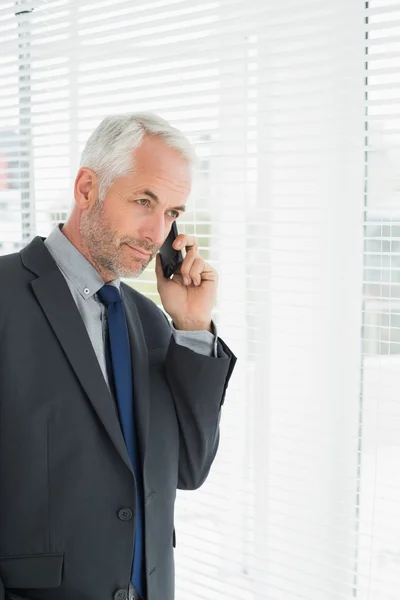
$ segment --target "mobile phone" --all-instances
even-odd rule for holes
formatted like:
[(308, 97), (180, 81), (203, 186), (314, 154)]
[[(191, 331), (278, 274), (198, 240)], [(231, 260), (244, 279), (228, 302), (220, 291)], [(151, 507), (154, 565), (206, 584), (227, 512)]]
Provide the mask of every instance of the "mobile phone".
[(160, 253), (161, 261), (164, 277), (169, 279), (173, 274), (181, 265), (183, 262), (183, 257), (182, 252), (174, 249), (172, 245), (178, 234), (177, 226), (175, 220), (172, 224), (170, 232), (162, 246), (159, 251)]

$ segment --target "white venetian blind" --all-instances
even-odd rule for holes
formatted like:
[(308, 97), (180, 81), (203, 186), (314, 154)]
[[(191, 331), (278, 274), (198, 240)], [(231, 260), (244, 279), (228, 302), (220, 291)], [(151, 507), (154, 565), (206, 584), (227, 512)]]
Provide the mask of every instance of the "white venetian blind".
[(376, 600), (398, 600), (400, 587), (400, 316), (400, 2), (372, 0), (366, 4), (366, 67), (365, 190), (365, 218), (363, 320), (363, 382), (360, 431), (360, 456), (359, 525), (360, 543), (358, 557), (360, 597)]
[[(220, 270), (220, 288), (215, 317), (220, 332), (239, 359), (224, 406), (220, 450), (207, 483), (197, 492), (177, 494), (176, 600), (398, 600), (400, 564), (399, 460), (400, 448), (399, 368), (400, 328), (400, 227), (398, 193), (400, 114), (400, 3), (350, 0), (43, 0), (0, 3), (0, 254), (17, 251), (36, 235), (46, 236), (55, 224), (66, 219), (72, 203), (72, 186), (85, 140), (105, 115), (140, 110), (153, 110), (183, 130), (195, 145), (201, 163), (187, 213), (179, 228), (197, 235), (204, 257)], [(159, 303), (151, 267), (132, 285)]]

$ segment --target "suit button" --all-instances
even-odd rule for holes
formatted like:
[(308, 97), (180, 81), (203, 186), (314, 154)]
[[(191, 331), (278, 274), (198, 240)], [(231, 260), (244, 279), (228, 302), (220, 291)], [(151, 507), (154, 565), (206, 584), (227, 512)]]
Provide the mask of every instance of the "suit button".
[(122, 589), (115, 591), (114, 597), (113, 595), (114, 600), (126, 600), (127, 598), (127, 594), (126, 590)]
[(130, 509), (126, 508), (122, 509), (121, 508), (118, 512), (118, 518), (123, 521), (127, 521), (131, 519), (132, 519), (133, 515), (132, 511)]

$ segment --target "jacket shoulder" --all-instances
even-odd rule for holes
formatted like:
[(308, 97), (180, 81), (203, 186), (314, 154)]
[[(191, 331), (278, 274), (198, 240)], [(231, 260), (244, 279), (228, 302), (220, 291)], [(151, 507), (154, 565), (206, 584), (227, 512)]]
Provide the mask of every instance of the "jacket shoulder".
[(0, 277), (1, 287), (5, 290), (7, 290), (7, 294), (2, 294), (3, 300), (7, 297), (14, 297), (20, 294), (22, 290), (25, 290), (30, 281), (33, 279), (32, 273), (23, 267), (20, 252), (16, 253), (0, 256)]
[(3, 277), (11, 276), (15, 275), (17, 270), (21, 271), (21, 260), (20, 253), (19, 252), (10, 254), (0, 256), (0, 278), (3, 282)]
[(21, 259), (20, 252), (11, 254), (0, 256), (0, 278), (2, 293), (0, 299), (0, 333), (4, 325), (11, 322), (18, 309), (24, 301), (25, 295), (29, 287), (29, 284), (32, 279), (32, 273), (24, 269)]

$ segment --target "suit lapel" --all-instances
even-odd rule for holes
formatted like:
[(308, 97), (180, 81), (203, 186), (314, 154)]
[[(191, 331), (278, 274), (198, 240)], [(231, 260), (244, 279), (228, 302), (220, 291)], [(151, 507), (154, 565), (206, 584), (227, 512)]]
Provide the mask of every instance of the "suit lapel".
[(128, 289), (128, 285), (121, 283), (121, 292), (123, 299), (127, 321), (130, 341), (133, 378), (134, 396), (133, 400), (134, 404), (136, 425), (136, 429), (139, 440), (139, 444), (142, 466), (144, 463), (147, 441), (149, 421), (149, 376), (148, 353), (141, 322), (136, 305)]
[(43, 238), (37, 237), (21, 251), (22, 261), (26, 267), (39, 276), (31, 284), (34, 293), (53, 330), (59, 341), (73, 369), (99, 418), (118, 452), (131, 472), (133, 472), (114, 404), (83, 321), (65, 280), (43, 242)]

